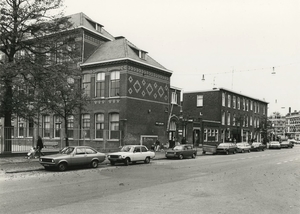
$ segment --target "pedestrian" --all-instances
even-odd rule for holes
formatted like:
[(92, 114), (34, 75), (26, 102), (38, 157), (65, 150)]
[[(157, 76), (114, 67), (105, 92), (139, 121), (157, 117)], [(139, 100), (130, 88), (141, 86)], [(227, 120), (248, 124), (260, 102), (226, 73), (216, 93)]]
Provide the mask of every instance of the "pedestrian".
[(155, 151), (159, 151), (160, 149), (160, 141), (157, 139), (155, 143), (156, 144), (155, 149)]
[(38, 137), (36, 149), (37, 153), (38, 151), (39, 159), (41, 155), (44, 155), (42, 152), (41, 153), (43, 146), (44, 148), (42, 139), (39, 135)]

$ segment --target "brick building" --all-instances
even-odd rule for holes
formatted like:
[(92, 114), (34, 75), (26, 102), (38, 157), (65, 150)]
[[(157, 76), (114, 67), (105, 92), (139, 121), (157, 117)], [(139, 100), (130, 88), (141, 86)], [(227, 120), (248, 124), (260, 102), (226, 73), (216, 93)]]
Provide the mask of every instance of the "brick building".
[(192, 142), (197, 145), (209, 142), (216, 143), (232, 141), (232, 142), (251, 141), (249, 140), (261, 141), (266, 134), (267, 108), (268, 103), (239, 93), (222, 88), (214, 89), (214, 90), (183, 93), (183, 109), (182, 122), (183, 136), (185, 136), (189, 142)]
[[(181, 107), (180, 100), (181, 90), (170, 86), (170, 80), (172, 72), (164, 67), (148, 55), (146, 51), (137, 47), (123, 37), (114, 37), (105, 30), (103, 26), (82, 13), (70, 15), (70, 20), (74, 27), (67, 32), (76, 36), (76, 41), (80, 51), (74, 66), (81, 70), (83, 74), (82, 85), (86, 94), (92, 98), (92, 102), (87, 106), (86, 110), (79, 115), (72, 115), (68, 121), (69, 145), (83, 144), (92, 146), (101, 151), (115, 149), (124, 144), (136, 144), (143, 143), (149, 147), (157, 138), (162, 144), (177, 135), (178, 127), (178, 120)], [(18, 141), (34, 139), (37, 135), (41, 135), (44, 141), (57, 141), (63, 148), (64, 144), (63, 132), (64, 122), (57, 116), (46, 113), (41, 114), (37, 123), (19, 118), (13, 121), (14, 131), (14, 136)], [(35, 124), (39, 124), (38, 128)]]

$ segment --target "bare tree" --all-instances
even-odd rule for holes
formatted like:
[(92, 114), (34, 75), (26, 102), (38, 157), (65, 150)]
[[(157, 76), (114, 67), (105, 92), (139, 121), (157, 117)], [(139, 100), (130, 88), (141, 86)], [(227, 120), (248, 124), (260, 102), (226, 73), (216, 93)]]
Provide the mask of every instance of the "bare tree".
[[(1, 101), (0, 106), (0, 116), (4, 118), (4, 126), (8, 128), (4, 135), (5, 143), (4, 151), (11, 152), (11, 134), (12, 120), (14, 115), (22, 116), (24, 118), (32, 117), (43, 108), (53, 106), (53, 102), (47, 103), (40, 95), (48, 96), (48, 100), (54, 100), (62, 108), (66, 107), (62, 103), (73, 103), (73, 108), (77, 107), (76, 101), (70, 102), (72, 98), (77, 100), (83, 96), (75, 97), (69, 93), (66, 97), (63, 93), (74, 91), (74, 87), (66, 82), (61, 81), (66, 79), (68, 75), (78, 78), (79, 75), (71, 65), (76, 65), (75, 48), (75, 40), (65, 32), (71, 29), (72, 23), (59, 11), (62, 7), (62, 0), (0, 0), (0, 51), (4, 53), (5, 57), (0, 64), (0, 87), (1, 91), (0, 96)], [(55, 90), (60, 91), (61, 100), (54, 98), (49, 97), (58, 95), (53, 94), (46, 90)], [(68, 84), (69, 89), (65, 90)], [(50, 108), (54, 111), (57, 108)], [(69, 115), (69, 111), (64, 115)]]

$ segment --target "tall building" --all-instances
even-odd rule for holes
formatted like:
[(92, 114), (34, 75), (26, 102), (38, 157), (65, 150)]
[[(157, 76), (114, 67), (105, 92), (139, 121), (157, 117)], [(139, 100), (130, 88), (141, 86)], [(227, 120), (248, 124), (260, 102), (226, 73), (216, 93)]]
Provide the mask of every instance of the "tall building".
[(205, 143), (238, 142), (260, 141), (267, 136), (266, 126), (267, 120), (267, 102), (254, 98), (232, 91), (222, 88), (207, 91), (187, 92), (183, 93), (183, 114), (182, 119), (183, 135), (190, 142), (197, 145)]

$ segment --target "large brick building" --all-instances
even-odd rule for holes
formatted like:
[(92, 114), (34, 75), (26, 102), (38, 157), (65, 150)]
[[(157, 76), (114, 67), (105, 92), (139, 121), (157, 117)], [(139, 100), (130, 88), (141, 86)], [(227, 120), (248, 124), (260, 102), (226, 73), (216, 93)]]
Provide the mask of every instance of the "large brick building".
[[(180, 89), (170, 86), (170, 80), (172, 72), (164, 67), (148, 55), (146, 51), (136, 46), (123, 37), (115, 37), (106, 31), (102, 25), (82, 13), (70, 15), (70, 20), (74, 27), (67, 32), (75, 36), (80, 52), (74, 65), (83, 72), (82, 85), (86, 93), (92, 100), (83, 113), (69, 117), (68, 123), (69, 145), (87, 144), (92, 146), (102, 151), (115, 149), (124, 144), (145, 144), (149, 146), (157, 139), (163, 144), (177, 134), (177, 122), (181, 107), (180, 102)], [(64, 122), (57, 116), (46, 113), (42, 113), (36, 123), (18, 118), (13, 122), (14, 130), (14, 136), (19, 141), (23, 139), (33, 139), (40, 134), (45, 141), (57, 141), (60, 146), (64, 146), (63, 130)]]
[(266, 134), (267, 108), (268, 103), (264, 101), (257, 99), (222, 88), (207, 91), (189, 92), (183, 93), (183, 113), (182, 122), (183, 134), (187, 139), (188, 141), (198, 145), (208, 142), (214, 142), (216, 143), (232, 141), (232, 142), (251, 141), (249, 140), (261, 141)]

